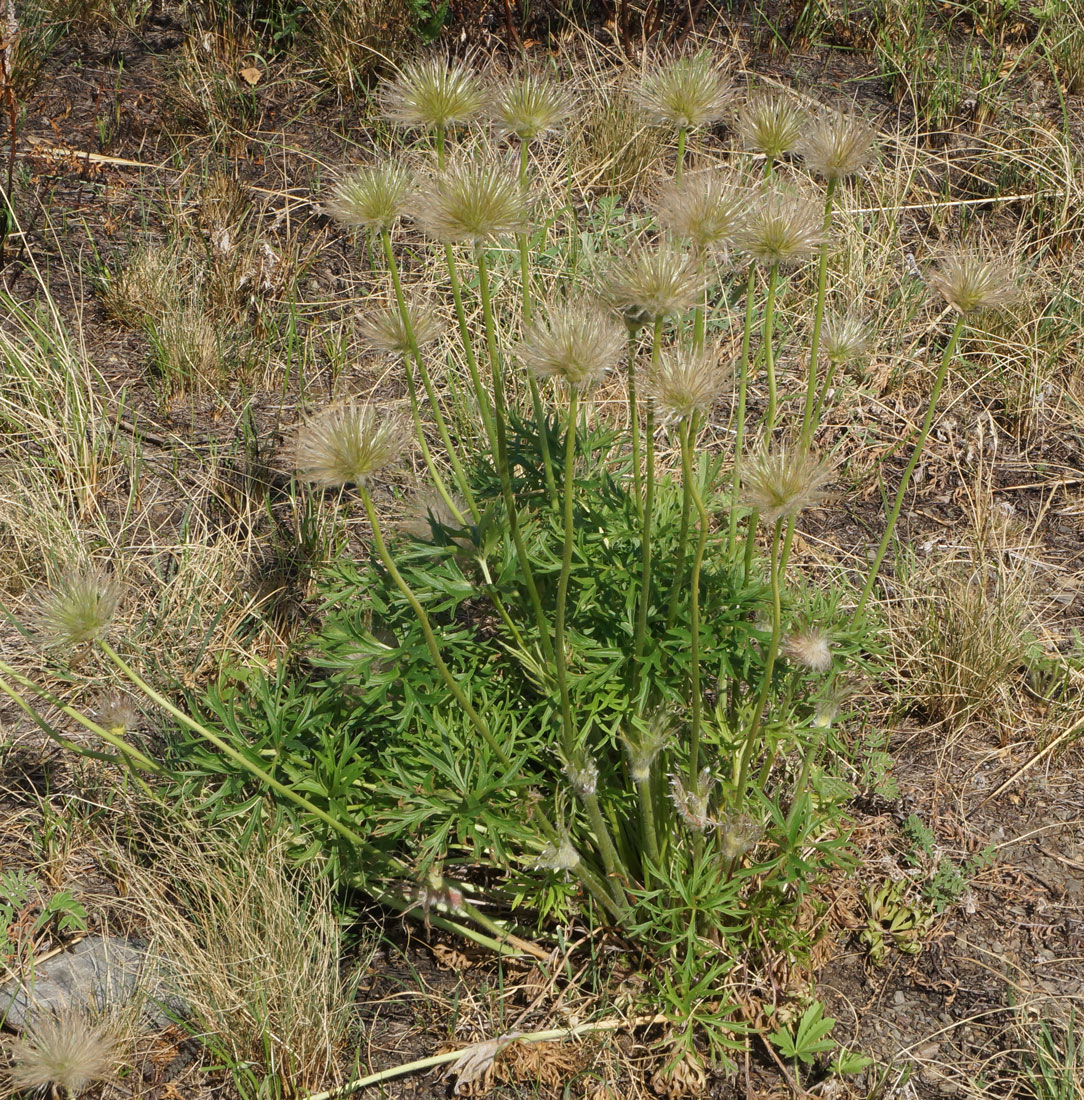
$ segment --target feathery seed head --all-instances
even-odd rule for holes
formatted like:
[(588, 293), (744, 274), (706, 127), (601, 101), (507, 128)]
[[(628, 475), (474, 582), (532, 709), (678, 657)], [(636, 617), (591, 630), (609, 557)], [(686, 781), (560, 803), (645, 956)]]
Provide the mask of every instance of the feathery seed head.
[(762, 520), (769, 524), (798, 515), (804, 509), (816, 506), (826, 499), (825, 485), (832, 479), (832, 465), (805, 451), (781, 446), (774, 450), (763, 449), (759, 454), (746, 460), (741, 467), (742, 498), (746, 505), (758, 512)]
[(577, 795), (582, 799), (588, 798), (596, 794), (599, 771), (594, 761), (587, 759), (580, 767), (570, 764), (563, 770)]
[(501, 165), (472, 158), (461, 158), (431, 179), (416, 201), (413, 215), (423, 232), (443, 243), (471, 242), (475, 244), (525, 231), (528, 227), (527, 201), (518, 179)]
[(828, 315), (824, 321), (821, 334), (821, 347), (828, 361), (838, 364), (848, 363), (865, 357), (873, 347), (875, 333), (873, 324), (864, 316), (853, 313)]
[(755, 848), (763, 832), (763, 826), (747, 814), (727, 814), (717, 823), (720, 834), (722, 859), (728, 864), (732, 863)]
[(655, 62), (643, 76), (634, 93), (635, 99), (653, 123), (681, 129), (691, 129), (717, 122), (723, 118), (732, 97), (727, 77), (706, 52), (693, 56), (681, 57)]
[(828, 635), (822, 630), (809, 626), (804, 626), (796, 629), (784, 639), (782, 650), (785, 656), (795, 663), (813, 672), (822, 673), (829, 671), (833, 660)]
[(17, 1090), (37, 1091), (43, 1094), (50, 1089), (74, 1097), (96, 1082), (108, 1078), (112, 1072), (117, 1054), (117, 1041), (102, 1025), (95, 1026), (80, 1012), (70, 1010), (62, 1014), (40, 1017), (21, 1038), (12, 1041), (8, 1047), (12, 1064), (8, 1074), (12, 1086)]
[(726, 251), (734, 242), (734, 233), (744, 217), (749, 198), (748, 190), (720, 172), (687, 172), (680, 182), (670, 181), (660, 192), (655, 203), (657, 222), (677, 237), (689, 241), (695, 250), (702, 253), (712, 250)]
[(372, 348), (405, 358), (413, 352), (411, 337), (418, 348), (437, 339), (444, 329), (437, 318), (428, 310), (408, 302), (406, 308), (410, 328), (409, 332), (403, 320), (402, 314), (397, 304), (393, 303), (383, 309), (366, 314), (359, 323), (362, 339)]
[(572, 390), (583, 391), (589, 389), (601, 381), (606, 372), (616, 367), (624, 351), (626, 340), (622, 327), (600, 308), (591, 305), (562, 303), (551, 307), (531, 322), (518, 349), (518, 356), (534, 375), (542, 379), (555, 378), (565, 382)]
[(748, 206), (744, 218), (735, 233), (735, 243), (738, 248), (765, 266), (797, 264), (810, 257), (820, 246), (824, 239), (823, 212), (812, 202), (795, 194), (772, 189), (764, 191)]
[(97, 569), (83, 569), (70, 572), (61, 577), (43, 598), (37, 612), (37, 628), (47, 647), (71, 649), (105, 636), (116, 612), (121, 591), (115, 581)]
[(762, 91), (752, 94), (745, 102), (738, 113), (736, 124), (738, 135), (747, 149), (763, 154), (773, 161), (796, 147), (808, 121), (807, 116), (793, 98), (783, 93)]
[(458, 517), (445, 499), (435, 489), (431, 488), (415, 496), (408, 514), (402, 522), (402, 529), (408, 534), (422, 542), (435, 543), (444, 536), (463, 550), (470, 549), (471, 539), (469, 535), (461, 533), (463, 529), (463, 517), (470, 519), (469, 507), (459, 493), (454, 495), (451, 500), (458, 512)]
[(805, 130), (795, 149), (803, 158), (810, 171), (829, 180), (842, 178), (859, 172), (870, 162), (875, 151), (876, 133), (867, 120), (856, 114), (828, 108), (819, 113)]
[(467, 65), (454, 62), (446, 57), (429, 57), (403, 65), (395, 78), (380, 89), (379, 100), (385, 117), (400, 126), (430, 130), (441, 130), (466, 124), (479, 115), (484, 103), (484, 91), (478, 75)]
[(854, 680), (835, 678), (815, 701), (813, 724), (816, 728), (829, 728), (851, 696), (858, 690), (858, 684)]
[(558, 127), (571, 114), (571, 105), (568, 93), (551, 81), (530, 72), (511, 79), (497, 90), (492, 107), (495, 129), (503, 136), (514, 136), (523, 141), (530, 141)]
[(338, 180), (326, 205), (327, 212), (343, 226), (368, 228), (381, 232), (389, 231), (404, 212), (411, 185), (411, 175), (404, 168), (391, 164), (360, 166)]
[(380, 418), (370, 406), (345, 405), (329, 407), (308, 420), (299, 430), (296, 449), (296, 467), (300, 477), (323, 487), (366, 486), (376, 474), (399, 458), (405, 449), (408, 436), (402, 423), (393, 417)]
[(638, 327), (668, 315), (683, 312), (696, 303), (706, 286), (706, 278), (691, 255), (668, 247), (659, 249), (642, 247), (617, 261), (609, 276), (605, 296), (610, 305), (624, 315), (628, 325)]
[(639, 733), (635, 738), (627, 736), (623, 737), (628, 758), (630, 779), (637, 785), (650, 781), (651, 776), (651, 767), (658, 755), (674, 739), (674, 721), (666, 712), (658, 711), (649, 720), (647, 730)]
[(140, 719), (140, 713), (126, 696), (114, 689), (100, 695), (93, 711), (93, 718), (103, 727), (113, 733), (122, 735), (138, 726)]
[(549, 842), (541, 853), (537, 866), (557, 872), (567, 872), (572, 870), (580, 863), (580, 856), (570, 839), (565, 833), (558, 842)]
[(702, 350), (672, 349), (663, 354), (648, 384), (649, 392), (657, 412), (663, 421), (678, 422), (688, 419), (696, 413), (709, 410), (722, 394), (729, 379), (729, 372), (722, 368), (718, 349), (709, 348)]
[(928, 279), (951, 305), (964, 314), (980, 310), (1004, 308), (1014, 303), (1021, 296), (1016, 274), (1007, 260), (995, 257), (984, 257), (972, 251), (962, 250), (946, 255)]
[(718, 823), (711, 815), (709, 808), (709, 798), (716, 781), (709, 767), (704, 767), (699, 774), (695, 786), (687, 790), (681, 777), (676, 774), (670, 776), (671, 796), (678, 814), (687, 827), (697, 832), (704, 832)]

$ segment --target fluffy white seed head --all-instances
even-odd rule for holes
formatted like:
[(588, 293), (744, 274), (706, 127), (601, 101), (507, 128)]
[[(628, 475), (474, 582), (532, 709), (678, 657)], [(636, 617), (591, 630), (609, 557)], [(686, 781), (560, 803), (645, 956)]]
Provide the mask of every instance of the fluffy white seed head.
[(817, 251), (824, 239), (824, 212), (808, 199), (793, 193), (770, 189), (762, 192), (748, 206), (744, 217), (735, 234), (736, 246), (756, 261), (767, 267), (775, 265), (784, 267), (803, 262)]
[(655, 62), (648, 68), (634, 92), (634, 99), (653, 123), (678, 129), (691, 129), (715, 123), (724, 118), (733, 95), (727, 76), (707, 52), (693, 56), (679, 57)]
[(874, 344), (875, 330), (868, 318), (855, 313), (831, 314), (825, 318), (821, 334), (821, 349), (826, 358), (831, 362), (843, 364), (861, 359), (868, 355)]
[(52, 1090), (74, 1098), (94, 1084), (112, 1076), (118, 1050), (117, 1040), (104, 1025), (91, 1023), (81, 1012), (70, 1010), (54, 1016), (41, 1016), (22, 1037), (11, 1041), (8, 1047), (11, 1065), (7, 1075), (15, 1091), (31, 1091), (43, 1094)]
[(359, 327), (361, 336), (368, 346), (380, 351), (404, 357), (413, 353), (412, 341), (419, 348), (439, 338), (444, 328), (431, 309), (407, 301), (406, 308), (409, 331), (397, 303), (392, 303), (383, 309), (370, 311), (361, 319)]
[(831, 479), (833, 470), (830, 464), (801, 449), (779, 446), (774, 449), (765, 448), (741, 464), (740, 472), (742, 501), (749, 507), (759, 513), (762, 520), (768, 523), (795, 516), (805, 509), (819, 505), (827, 498), (826, 486)]
[(478, 158), (465, 157), (456, 160), (421, 188), (411, 212), (423, 232), (443, 243), (469, 242), (475, 244), (524, 232), (528, 229), (528, 212), (526, 196), (516, 176), (499, 163)]
[(502, 136), (513, 136), (523, 141), (530, 141), (559, 127), (571, 114), (571, 101), (566, 91), (549, 79), (529, 72), (512, 78), (498, 88), (493, 96), (491, 111), (495, 130)]
[(626, 337), (623, 328), (598, 305), (571, 303), (554, 303), (538, 315), (529, 326), (518, 348), (518, 357), (537, 378), (560, 380), (576, 391), (586, 391), (601, 381), (606, 373), (617, 366), (625, 349)]
[(327, 212), (342, 225), (372, 229), (381, 232), (390, 230), (405, 211), (411, 187), (411, 174), (404, 168), (391, 164), (359, 167), (344, 175), (335, 185), (326, 206)]
[(794, 630), (784, 639), (782, 650), (785, 656), (793, 662), (812, 672), (823, 673), (831, 669), (833, 661), (829, 637), (825, 631), (811, 626), (803, 626)]
[(736, 230), (743, 221), (750, 198), (749, 189), (726, 174), (717, 170), (685, 172), (680, 182), (670, 181), (660, 191), (655, 202), (656, 220), (676, 238), (688, 241), (697, 252), (725, 251), (733, 245)]
[(659, 362), (648, 383), (649, 393), (658, 414), (664, 422), (680, 422), (688, 419), (697, 413), (708, 411), (723, 394), (730, 379), (729, 360), (725, 368), (718, 349), (709, 347), (703, 350), (671, 349), (660, 356)]
[(946, 255), (928, 278), (931, 283), (955, 309), (965, 314), (982, 310), (998, 310), (1013, 304), (1021, 294), (1015, 271), (1007, 261), (999, 257), (988, 257), (969, 250), (961, 250)]
[(371, 406), (342, 405), (330, 407), (308, 420), (299, 430), (296, 449), (296, 468), (300, 477), (323, 487), (367, 486), (378, 473), (399, 459), (405, 450), (408, 437), (405, 427), (396, 417), (379, 415)]
[(484, 104), (484, 90), (478, 75), (470, 65), (454, 62), (446, 57), (434, 56), (405, 64), (394, 79), (382, 86), (377, 96), (385, 117), (400, 126), (429, 130), (441, 130), (466, 124), (478, 116)]
[(116, 581), (97, 568), (72, 569), (60, 577), (43, 597), (36, 612), (36, 627), (44, 643), (51, 648), (69, 649), (90, 643), (106, 635), (116, 612), (120, 597), (120, 588)]
[(641, 247), (616, 262), (609, 274), (604, 293), (609, 304), (624, 315), (627, 324), (636, 327), (691, 308), (699, 299), (707, 283), (700, 266), (690, 254), (669, 247), (655, 248)]
[(736, 126), (739, 137), (746, 148), (774, 160), (791, 151), (796, 147), (808, 122), (806, 114), (792, 97), (782, 92), (759, 91), (750, 95), (738, 112)]
[(829, 180), (838, 179), (861, 172), (871, 162), (876, 150), (876, 133), (868, 121), (858, 114), (825, 108), (804, 129), (796, 147), (811, 172)]

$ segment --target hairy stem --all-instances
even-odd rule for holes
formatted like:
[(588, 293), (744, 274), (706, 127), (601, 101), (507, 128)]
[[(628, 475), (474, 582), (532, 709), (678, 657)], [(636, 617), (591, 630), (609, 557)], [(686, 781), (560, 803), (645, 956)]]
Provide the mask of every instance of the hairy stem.
[(700, 770), (700, 746), (703, 702), (700, 681), (700, 614), (699, 595), (700, 577), (709, 530), (709, 517), (699, 487), (696, 482), (692, 462), (693, 426), (691, 422), (685, 425), (681, 440), (683, 477), (697, 511), (699, 528), (690, 584), (690, 700), (692, 716), (690, 735), (690, 760), (689, 781), (693, 786), (697, 782)]
[(838, 181), (834, 176), (828, 182), (825, 201), (824, 226), (824, 240), (821, 245), (819, 254), (817, 294), (809, 355), (807, 383), (802, 419), (800, 440), (803, 447), (808, 447), (816, 427), (816, 415), (819, 409), (814, 403), (814, 396), (817, 390), (819, 347), (825, 307), (828, 251), (828, 237), (832, 222), (834, 197)]
[(497, 467), (510, 530), (514, 542), (521, 571), (535, 618), (544, 655), (551, 664), (555, 660), (549, 625), (544, 612), (520, 527), (517, 504), (513, 492), (507, 449), (505, 396), (492, 311), (488, 266), (483, 246), (479, 245), (476, 249), (479, 284), (494, 393), (494, 420), (497, 446), (494, 457)]
[[(467, 502), (476, 523), (481, 516), (456, 447), (454, 446), (426, 365), (417, 343), (402, 287), (401, 281), (389, 231), (385, 230), (381, 235), (386, 263), (390, 272), (397, 305), (413, 358), (424, 386), (434, 420), (455, 475), (457, 486)], [(431, 462), (417, 413), (413, 379), (408, 362), (404, 362), (417, 431), (427, 466), (441, 495), (456, 515), (459, 510), (450, 499)]]

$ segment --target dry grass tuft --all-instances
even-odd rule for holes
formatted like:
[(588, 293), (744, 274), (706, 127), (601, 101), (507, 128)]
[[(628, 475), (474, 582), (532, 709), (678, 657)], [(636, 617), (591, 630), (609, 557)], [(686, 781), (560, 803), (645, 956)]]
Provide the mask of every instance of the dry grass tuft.
[(201, 1035), (216, 1057), (258, 1079), (276, 1077), (282, 1093), (300, 1094), (331, 1087), (342, 1080), (344, 1054), (354, 1034), (356, 978), (343, 967), (344, 941), (327, 882), (315, 871), (291, 867), (289, 841), (283, 836), (263, 835), (242, 843), (222, 829), (212, 833), (193, 821), (182, 821), (179, 827), (152, 836), (153, 864), (147, 867), (128, 851), (118, 854), (129, 889), (123, 906), (134, 909), (154, 934), (153, 947), (174, 974), (178, 994), (192, 1009), (191, 1027)]

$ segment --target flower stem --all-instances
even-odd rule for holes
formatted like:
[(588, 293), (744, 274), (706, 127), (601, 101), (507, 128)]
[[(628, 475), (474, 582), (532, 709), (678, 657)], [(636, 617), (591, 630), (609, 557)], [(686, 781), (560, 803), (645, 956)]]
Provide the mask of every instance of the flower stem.
[(445, 244), (444, 249), (446, 268), (448, 272), (460, 337), (479, 411), (492, 452), (496, 451), (496, 436), (491, 405), (489, 396), (481, 381), (472, 339), (467, 324), (460, 283), (452, 244)]
[(780, 546), (783, 521), (782, 517), (775, 522), (771, 544), (771, 561), (770, 578), (772, 598), (772, 633), (757, 704), (747, 732), (734, 793), (739, 802), (744, 802), (750, 765), (761, 723), (771, 689), (774, 667), (778, 654), (781, 638), (782, 616), (781, 605)]
[(775, 303), (779, 266), (776, 262), (770, 266), (768, 288), (763, 325), (763, 340), (764, 354), (769, 390), (769, 400), (765, 430), (765, 439), (769, 439), (775, 425), (777, 410), (777, 388), (774, 351), (774, 323)]
[(692, 786), (697, 783), (700, 770), (700, 746), (703, 702), (700, 682), (699, 649), (700, 619), (699, 595), (700, 577), (709, 530), (709, 516), (695, 478), (692, 461), (693, 425), (687, 422), (681, 438), (683, 477), (697, 511), (698, 519), (698, 538), (690, 582), (690, 698), (692, 717), (690, 736), (690, 760), (689, 781)]
[[(409, 341), (411, 354), (417, 367), (443, 444), (454, 471), (458, 488), (463, 493), (475, 522), (479, 521), (480, 513), (457, 451), (453, 444), (436, 395), (434, 387), (423, 357), (418, 346), (406, 302), (389, 232), (385, 230), (381, 235), (386, 262), (391, 275), (396, 301), (404, 329)], [(413, 379), (409, 366), (405, 363), (408, 383), (417, 431), (427, 465), (441, 495), (452, 509), (454, 515), (459, 510), (449, 498), (447, 492), (432, 465), (417, 413)]]
[(172, 716), (175, 720), (207, 741), (244, 770), (283, 797), (302, 808), (363, 851), (373, 853), (374, 849), (360, 834), (274, 777), (210, 730), (187, 715), (152, 687), (122, 659), (106, 640), (98, 640), (100, 648), (121, 673), (153, 702)]
[(518, 510), (513, 491), (507, 452), (505, 397), (493, 319), (488, 266), (483, 246), (477, 246), (476, 253), (479, 284), (494, 393), (494, 420), (497, 446), (494, 457), (500, 479), (508, 522), (515, 546), (520, 568), (532, 607), (544, 655), (550, 663), (554, 663), (554, 651), (549, 628), (522, 535), (518, 517)]
[(642, 522), (643, 512), (640, 458), (641, 453), (639, 415), (635, 372), (638, 341), (638, 329), (629, 325), (628, 377), (628, 392), (629, 419), (632, 449), (633, 483), (634, 500), (638, 516)]
[[(632, 689), (631, 696), (634, 701), (639, 691), (643, 657), (646, 644), (648, 611), (651, 599), (652, 553), (652, 529), (655, 481), (654, 462), (654, 408), (649, 402), (646, 410), (645, 453), (645, 475), (643, 513), (641, 529), (641, 570), (638, 614), (634, 634), (634, 656)], [(656, 368), (661, 348), (662, 318), (658, 317), (654, 324), (651, 363), (652, 371)]]
[[(690, 479), (683, 472), (682, 483), (682, 506), (677, 553), (674, 570), (674, 578), (668, 602), (666, 626), (668, 631), (673, 627), (676, 616), (677, 603), (684, 584), (684, 572), (687, 550), (690, 516), (692, 504)], [(698, 418), (696, 412), (682, 427), (682, 432), (688, 431), (695, 440), (697, 429)]]
[(816, 415), (820, 407), (814, 405), (814, 395), (817, 391), (819, 348), (824, 316), (826, 293), (828, 249), (828, 235), (832, 222), (834, 197), (838, 179), (833, 176), (828, 182), (825, 201), (824, 228), (825, 236), (820, 248), (819, 256), (817, 294), (810, 347), (807, 383), (800, 438), (802, 448), (808, 447), (816, 426)]
[(926, 415), (909, 462), (905, 470), (876, 555), (872, 564), (853, 617), (854, 622), (858, 621), (870, 596), (898, 519), (911, 477), (920, 457), (933, 422), (937, 404), (945, 379), (949, 364), (954, 354), (964, 323), (964, 315), (960, 314), (945, 348), (931, 394)]
[(554, 644), (558, 683), (561, 700), (562, 724), (562, 747), (569, 765), (574, 762), (575, 740), (568, 683), (565, 637), (566, 608), (573, 547), (574, 466), (575, 458), (576, 420), (579, 396), (577, 390), (572, 390), (570, 395), (566, 433), (563, 484), (564, 525), (561, 570), (558, 588), (554, 630), (555, 636)]
[[(542, 404), (538, 385), (533, 375), (528, 374), (528, 386), (539, 439), (548, 499), (555, 504), (557, 495), (545, 413)], [(524, 325), (530, 324), (532, 315), (532, 296), (530, 282), (529, 247), (529, 237), (527, 233), (521, 233), (516, 235), (520, 264), (522, 311)], [(529, 146), (528, 141), (520, 141), (519, 183), (526, 192), (528, 184)]]
[[(741, 461), (743, 451), (749, 368), (749, 359), (754, 309), (754, 291), (756, 272), (756, 266), (750, 263), (746, 286), (746, 305), (739, 372), (739, 390), (735, 424), (734, 454), (736, 463)], [(737, 498), (738, 480), (735, 472), (733, 491), (729, 518), (728, 549), (733, 555), (737, 530)]]

